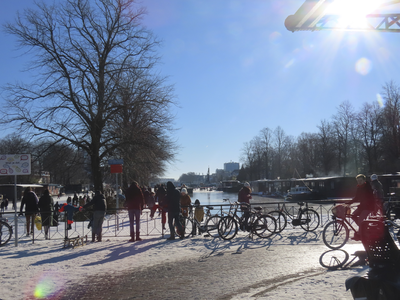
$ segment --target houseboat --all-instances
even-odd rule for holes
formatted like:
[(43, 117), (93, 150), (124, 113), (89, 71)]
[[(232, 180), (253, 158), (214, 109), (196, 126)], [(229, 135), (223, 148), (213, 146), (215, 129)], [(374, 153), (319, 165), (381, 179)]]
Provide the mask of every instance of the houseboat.
[(221, 181), (217, 189), (219, 191), (221, 191), (231, 193), (238, 193), (241, 188), (243, 187), (243, 183), (239, 182), (241, 181), (233, 180), (227, 180), (225, 181)]

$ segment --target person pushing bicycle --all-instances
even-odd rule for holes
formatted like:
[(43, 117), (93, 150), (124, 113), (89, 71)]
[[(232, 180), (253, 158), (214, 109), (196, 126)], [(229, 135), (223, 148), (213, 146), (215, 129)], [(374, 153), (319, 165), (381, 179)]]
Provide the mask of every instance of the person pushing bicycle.
[[(250, 199), (252, 199), (250, 185), (248, 182), (245, 182), (243, 187), (239, 190), (238, 195), (238, 202), (241, 203), (245, 203), (250, 204)], [(244, 223), (246, 227), (247, 225), (249, 216), (250, 216), (249, 206), (247, 205), (241, 205), (241, 211), (243, 212), (245, 219)], [(244, 229), (242, 228), (241, 228), (242, 230)]]

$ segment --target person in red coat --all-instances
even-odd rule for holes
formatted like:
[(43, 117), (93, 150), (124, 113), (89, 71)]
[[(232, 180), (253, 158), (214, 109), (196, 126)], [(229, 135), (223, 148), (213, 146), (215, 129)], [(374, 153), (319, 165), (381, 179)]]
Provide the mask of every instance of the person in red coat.
[[(239, 190), (238, 195), (238, 202), (241, 203), (245, 203), (250, 204), (250, 199), (252, 199), (250, 185), (248, 182), (245, 182), (243, 187)], [(247, 226), (248, 221), (250, 214), (249, 210), (249, 206), (245, 205), (241, 205), (241, 210), (245, 219), (244, 222), (244, 226)], [(246, 228), (241, 228), (242, 230)]]
[[(129, 188), (125, 191), (125, 195), (126, 199), (125, 206), (127, 206), (130, 223), (130, 234), (131, 238), (128, 242), (134, 242), (136, 237), (136, 242), (137, 241), (141, 241), (140, 234), (140, 216), (144, 207), (145, 203), (143, 194), (137, 182), (133, 181)], [(135, 235), (134, 222), (136, 222), (136, 236)]]
[[(355, 197), (350, 201), (347, 202), (347, 204), (360, 203), (356, 210), (352, 214), (352, 218), (359, 227), (360, 227), (363, 221), (367, 218), (370, 213), (376, 213), (376, 200), (375, 200), (372, 188), (369, 182), (366, 181), (366, 176), (362, 174), (356, 175), (357, 184), (357, 188)], [(359, 232), (356, 232), (353, 239), (357, 240), (361, 239), (360, 238)]]

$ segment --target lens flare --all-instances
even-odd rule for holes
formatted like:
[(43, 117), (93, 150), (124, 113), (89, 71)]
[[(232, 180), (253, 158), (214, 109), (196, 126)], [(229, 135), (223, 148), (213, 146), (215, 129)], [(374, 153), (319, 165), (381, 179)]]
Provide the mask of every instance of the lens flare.
[(34, 277), (27, 283), (25, 295), (27, 299), (49, 299), (54, 300), (59, 299), (63, 291), (63, 287), (65, 282), (61, 276), (55, 272), (49, 271), (51, 272), (46, 272)]
[(371, 61), (366, 58), (361, 58), (356, 62), (355, 66), (355, 70), (360, 74), (365, 76), (366, 75), (370, 72), (372, 68), (372, 64)]
[(381, 109), (383, 106), (383, 101), (382, 97), (379, 93), (376, 95), (378, 104)]
[(279, 40), (282, 36), (281, 33), (280, 33), (276, 31), (272, 32), (269, 36), (269, 41), (274, 44), (277, 44)]

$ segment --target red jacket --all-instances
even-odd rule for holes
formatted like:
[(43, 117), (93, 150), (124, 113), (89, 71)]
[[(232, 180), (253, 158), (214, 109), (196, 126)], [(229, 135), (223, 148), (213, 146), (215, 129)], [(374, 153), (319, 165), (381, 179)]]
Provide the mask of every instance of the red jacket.
[(365, 182), (365, 183), (361, 185), (357, 185), (356, 195), (355, 196), (352, 201), (347, 202), (350, 204), (358, 202), (360, 202), (359, 208), (363, 210), (365, 210), (374, 211), (376, 202), (373, 193), (373, 191), (369, 182)]
[(238, 202), (241, 202), (250, 203), (250, 199), (252, 199), (251, 192), (249, 188), (244, 186), (243, 186), (239, 192), (238, 195)]

